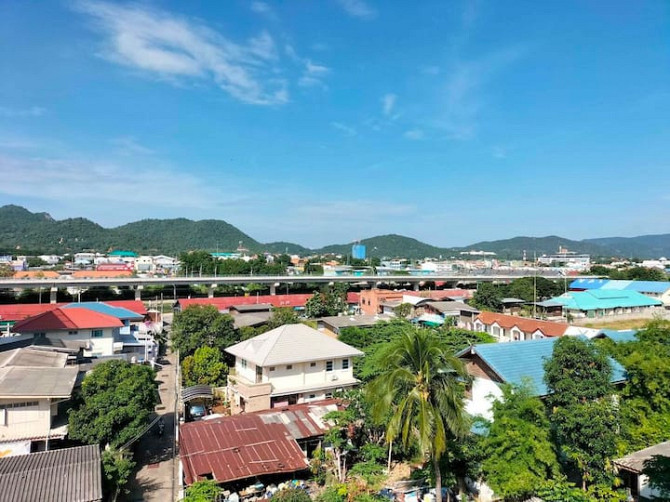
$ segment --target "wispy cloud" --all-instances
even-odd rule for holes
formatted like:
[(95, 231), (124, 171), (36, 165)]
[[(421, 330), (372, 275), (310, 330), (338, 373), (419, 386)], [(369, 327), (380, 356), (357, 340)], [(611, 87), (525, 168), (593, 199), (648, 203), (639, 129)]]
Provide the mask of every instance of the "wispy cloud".
[(272, 9), (268, 3), (260, 1), (253, 1), (250, 5), (251, 10), (254, 12), (262, 14), (267, 14), (272, 12)]
[(29, 108), (18, 108), (0, 107), (0, 117), (10, 118), (27, 117), (38, 117), (44, 115), (47, 109), (37, 106), (33, 106)]
[(423, 130), (419, 129), (410, 129), (412, 130), (407, 130), (403, 135), (406, 139), (413, 140), (420, 140), (424, 138), (424, 134)]
[(111, 144), (117, 147), (117, 152), (123, 155), (146, 155), (155, 153), (155, 151), (141, 144), (132, 136), (124, 136), (122, 137), (114, 138), (109, 141)]
[(373, 19), (378, 15), (377, 10), (372, 7), (363, 0), (337, 0), (343, 9), (351, 16), (366, 20)]
[(385, 116), (390, 116), (393, 112), (397, 99), (397, 95), (392, 93), (388, 93), (383, 96), (381, 100), (382, 104), (382, 109)]
[(443, 118), (443, 125), (451, 139), (463, 140), (471, 138), (475, 135), (480, 114), (485, 105), (484, 88), (497, 74), (521, 57), (525, 51), (520, 47), (511, 47), (495, 51), (480, 59), (459, 62), (453, 65), (450, 72), (445, 85), (445, 108)]
[(343, 123), (339, 122), (331, 122), (330, 125), (334, 128), (348, 136), (356, 136), (358, 131), (354, 128)]
[(328, 67), (321, 65), (312, 63), (310, 60), (306, 60), (304, 69), (302, 75), (298, 81), (298, 84), (303, 87), (318, 86), (325, 86), (322, 78), (327, 75), (330, 71)]
[(272, 37), (266, 32), (243, 42), (234, 42), (200, 22), (142, 5), (117, 4), (95, 1), (81, 1), (75, 4), (75, 8), (93, 19), (95, 28), (106, 35), (105, 44), (100, 55), (112, 62), (169, 80), (183, 79), (212, 81), (234, 98), (246, 103), (261, 105), (273, 105), (286, 103), (289, 98), (287, 87), (288, 83), (277, 64), (278, 54)]

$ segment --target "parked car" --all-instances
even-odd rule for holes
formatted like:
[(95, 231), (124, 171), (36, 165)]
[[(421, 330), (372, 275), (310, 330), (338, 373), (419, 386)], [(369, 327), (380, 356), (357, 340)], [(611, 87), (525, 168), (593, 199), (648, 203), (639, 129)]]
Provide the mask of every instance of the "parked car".
[(196, 421), (202, 419), (207, 413), (205, 406), (201, 404), (193, 404), (189, 406), (189, 415), (192, 421)]

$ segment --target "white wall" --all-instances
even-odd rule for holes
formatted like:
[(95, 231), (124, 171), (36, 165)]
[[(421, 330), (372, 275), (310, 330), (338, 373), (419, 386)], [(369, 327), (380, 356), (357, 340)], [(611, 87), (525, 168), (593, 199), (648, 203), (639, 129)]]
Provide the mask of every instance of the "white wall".
[[(353, 372), (353, 362), (352, 358), (346, 358), (349, 362), (349, 369), (342, 369), (343, 358), (332, 359), (333, 363), (333, 371), (326, 371), (326, 361), (317, 361), (291, 364), (292, 369), (287, 369), (287, 365), (280, 365), (274, 366), (274, 371), (270, 371), (270, 366), (263, 369), (267, 371), (267, 380), (273, 385), (273, 392), (280, 392), (287, 390), (298, 389), (302, 387), (311, 387), (321, 385), (331, 384), (335, 387), (338, 386), (338, 382), (350, 382), (354, 379)], [(314, 366), (310, 366), (313, 362)]]
[[(19, 398), (15, 399), (0, 399), (0, 441), (11, 439), (29, 438), (33, 437), (46, 436), (50, 430), (52, 410), (48, 399), (26, 398)], [(33, 402), (37, 401), (37, 406), (7, 407), (8, 404)]]
[(68, 331), (62, 330), (46, 332), (46, 337), (53, 340), (58, 340), (75, 341), (89, 344), (91, 350), (85, 350), (84, 355), (88, 357), (92, 357), (109, 356), (114, 354), (114, 337), (119, 333), (119, 328), (103, 328), (103, 337), (92, 337), (92, 329), (87, 329), (73, 330), (77, 333), (70, 334)]
[(495, 400), (502, 398), (502, 391), (496, 382), (479, 377), (475, 377), (472, 384), (471, 398), (466, 401), (466, 410), (470, 415), (477, 416), (481, 416), (488, 420), (493, 420), (492, 405)]

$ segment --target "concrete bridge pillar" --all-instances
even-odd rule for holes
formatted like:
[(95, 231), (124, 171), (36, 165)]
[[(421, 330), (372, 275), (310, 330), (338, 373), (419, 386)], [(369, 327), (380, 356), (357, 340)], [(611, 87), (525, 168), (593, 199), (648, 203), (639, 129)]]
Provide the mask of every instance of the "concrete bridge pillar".
[(270, 285), (270, 295), (275, 296), (277, 293), (277, 287), (281, 285), (278, 283), (274, 283)]
[(413, 290), (415, 291), (419, 291), (420, 289), (420, 284), (419, 282), (415, 282), (413, 286)]
[(208, 298), (214, 298), (214, 292), (217, 286), (217, 284), (211, 284), (208, 288)]
[(140, 301), (141, 299), (141, 293), (143, 289), (143, 285), (137, 285), (135, 288), (135, 299), (136, 301)]
[(56, 304), (57, 302), (57, 296), (58, 288), (56, 287), (51, 287), (50, 290), (50, 303), (52, 304)]

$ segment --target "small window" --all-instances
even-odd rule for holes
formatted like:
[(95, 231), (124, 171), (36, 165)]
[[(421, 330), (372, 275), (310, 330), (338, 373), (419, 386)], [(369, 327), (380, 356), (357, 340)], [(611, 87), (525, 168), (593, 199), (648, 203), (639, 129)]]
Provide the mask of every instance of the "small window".
[(342, 362), (342, 369), (348, 369), (349, 367), (349, 359), (343, 359)]
[(316, 397), (316, 395), (314, 394), (310, 394), (309, 397), (309, 399), (315, 399)]
[(269, 367), (269, 371), (271, 372), (275, 371), (275, 367)]
[(293, 366), (291, 365), (287, 365), (286, 368), (286, 370), (292, 370), (293, 368)]
[(68, 330), (68, 335), (77, 335), (78, 333), (78, 331), (76, 330), (70, 330), (69, 332)]
[(333, 394), (329, 392), (330, 393), (326, 393), (325, 396), (325, 398), (329, 399), (333, 397)]
[(310, 365), (310, 367), (316, 367), (316, 362), (311, 362)]
[(103, 337), (103, 330), (99, 329), (97, 330), (92, 330), (91, 335), (91, 336), (96, 338)]
[(245, 359), (241, 359), (240, 362), (241, 369), (242, 368), (247, 368), (247, 361)]
[(326, 371), (331, 372), (329, 371), (333, 371), (333, 361), (326, 361)]

